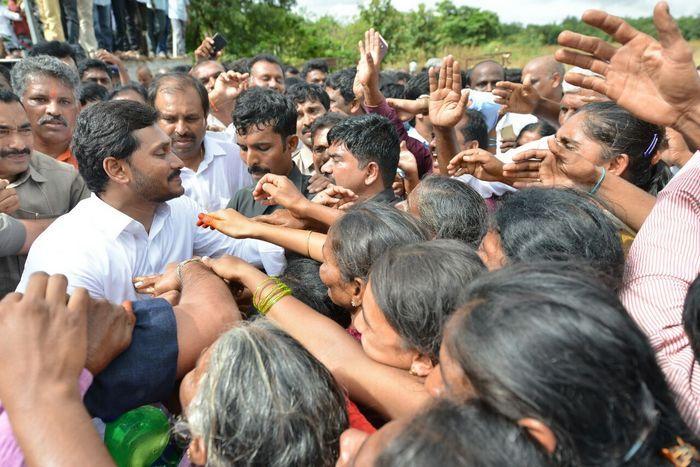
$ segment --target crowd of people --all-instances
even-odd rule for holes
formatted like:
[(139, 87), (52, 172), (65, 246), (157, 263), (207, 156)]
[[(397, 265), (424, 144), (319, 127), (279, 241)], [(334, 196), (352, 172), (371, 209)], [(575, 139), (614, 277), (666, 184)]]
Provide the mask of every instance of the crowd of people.
[(38, 0), (31, 2), (8, 0), (7, 5), (0, 5), (0, 57), (18, 58), (34, 44), (46, 41), (66, 42), (78, 50), (92, 56), (99, 51), (114, 53), (122, 58), (138, 59), (150, 57), (184, 57), (186, 53), (185, 46), (185, 30), (188, 19), (187, 11), (190, 0)]
[(359, 42), (357, 66), (332, 71), (323, 59), (309, 60), (300, 71), (267, 54), (221, 63), (211, 37), (203, 38), (194, 66), (155, 73), (141, 68), (134, 83), (119, 57), (107, 51), (82, 60), (65, 41), (39, 43), (0, 80), (0, 454), (0, 465), (116, 465), (111, 426), (143, 406), (155, 407), (170, 420), (170, 445), (142, 447), (133, 432), (126, 452), (154, 452), (156, 458), (117, 465), (147, 465), (174, 449), (176, 461), (152, 465), (379, 466), (700, 466), (700, 71), (665, 2), (653, 9), (658, 40), (603, 11), (587, 10), (582, 20), (618, 42), (563, 31), (556, 54), (534, 58), (515, 76), (495, 61), (483, 61), (466, 70), (450, 55), (412, 73), (382, 68), (384, 53), (380, 33), (371, 28)]

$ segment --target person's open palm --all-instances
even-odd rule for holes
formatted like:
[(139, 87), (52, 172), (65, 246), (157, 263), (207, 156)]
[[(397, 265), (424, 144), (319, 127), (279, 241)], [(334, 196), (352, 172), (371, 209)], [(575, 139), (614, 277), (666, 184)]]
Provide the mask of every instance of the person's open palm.
[(429, 81), (430, 89), (429, 112), (430, 120), (433, 125), (443, 127), (454, 127), (463, 118), (468, 99), (468, 92), (461, 90), (461, 77), (459, 64), (451, 55), (444, 59), (437, 76), (434, 68), (429, 69)]
[(531, 85), (531, 77), (527, 75), (522, 84), (505, 81), (497, 82), (496, 89), (492, 92), (496, 97), (495, 102), (504, 106), (503, 111), (522, 114), (531, 114), (535, 109), (541, 97), (535, 88)]
[(635, 29), (622, 19), (598, 10), (587, 10), (582, 17), (583, 21), (611, 35), (623, 47), (617, 48), (601, 39), (565, 31), (558, 36), (559, 44), (576, 50), (558, 50), (555, 56), (558, 61), (588, 69), (605, 77), (587, 76), (571, 73), (567, 74), (566, 80), (572, 84), (602, 93), (643, 120), (665, 126), (676, 126), (683, 116), (700, 101), (700, 78), (694, 66), (691, 47), (682, 37), (680, 30), (670, 14), (666, 2), (659, 2), (654, 9), (654, 23), (659, 34), (659, 41)]
[(353, 90), (356, 96), (360, 96), (364, 93), (364, 89), (374, 86), (378, 86), (378, 76), (380, 49), (379, 33), (372, 29), (365, 32), (365, 37), (364, 41), (359, 41), (358, 48), (360, 57), (358, 62), (357, 69), (353, 86)]

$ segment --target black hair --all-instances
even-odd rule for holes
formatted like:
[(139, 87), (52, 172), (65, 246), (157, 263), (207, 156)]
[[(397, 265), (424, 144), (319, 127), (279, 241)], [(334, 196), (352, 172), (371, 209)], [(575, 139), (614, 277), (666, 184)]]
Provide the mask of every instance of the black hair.
[(392, 83), (387, 83), (382, 86), (380, 90), (383, 95), (386, 98), (405, 99), (406, 90), (405, 85), (394, 82)]
[(0, 73), (10, 87), (11, 88), (12, 88), (11, 79), (11, 73), (9, 69), (4, 65), (0, 63)]
[(65, 42), (54, 40), (55, 41), (40, 42), (34, 45), (28, 52), (28, 56), (31, 57), (42, 55), (49, 55), (60, 59), (70, 57), (77, 65), (78, 61), (75, 50), (71, 45)]
[(178, 65), (172, 67), (170, 72), (173, 73), (180, 73), (187, 74), (191, 71), (192, 67), (191, 65)]
[(553, 465), (546, 457), (539, 445), (530, 437), (525, 429), (507, 419), (476, 399), (462, 404), (445, 399), (439, 399), (427, 408), (416, 414), (394, 438), (390, 440), (374, 461), (374, 467), (406, 467), (460, 466), (481, 467), (514, 465), (514, 459), (517, 465), (532, 467), (547, 467)]
[(698, 275), (689, 288), (686, 296), (683, 313), (683, 325), (696, 359), (700, 359), (700, 275)]
[(237, 132), (244, 135), (254, 127), (260, 130), (267, 126), (272, 126), (275, 133), (279, 134), (283, 140), (296, 133), (297, 110), (295, 104), (286, 96), (268, 88), (253, 87), (241, 93), (237, 100), (233, 115), (233, 122)]
[(79, 98), (81, 105), (85, 106), (88, 102), (99, 101), (105, 101), (108, 94), (108, 90), (103, 86), (99, 84), (90, 82), (80, 84), (79, 93)]
[(400, 147), (399, 138), (395, 129), (391, 122), (386, 118), (377, 114), (368, 114), (349, 118), (340, 122), (330, 130), (327, 137), (329, 146), (339, 141), (358, 161), (358, 168), (365, 168), (371, 161), (378, 164), (384, 188), (391, 188), (398, 166)]
[(438, 238), (446, 238), (459, 240), (472, 247), (477, 248), (488, 228), (488, 215), (485, 201), (477, 192), (466, 184), (456, 179), (438, 175), (430, 175), (422, 180), (417, 188), (417, 209), (421, 220), (434, 234)]
[(465, 126), (461, 128), (461, 132), (465, 141), (469, 141), (476, 140), (480, 149), (488, 150), (488, 134), (489, 130), (484, 117), (480, 111), (473, 109), (467, 109), (465, 113), (467, 117), (467, 122)]
[(313, 70), (318, 70), (326, 74), (330, 71), (327, 63), (325, 59), (316, 58), (318, 59), (313, 59), (309, 60), (304, 64), (300, 74), (305, 80), (308, 74)]
[(556, 449), (552, 456), (558, 465), (643, 466), (661, 465), (661, 449), (675, 445), (677, 436), (692, 444), (695, 438), (679, 415), (666, 381), (647, 338), (625, 310), (615, 293), (598, 280), (595, 273), (573, 263), (536, 262), (511, 266), (482, 276), (467, 286), (465, 292), (467, 302), (446, 325), (444, 347), (452, 361), (460, 367), (471, 389), (469, 397), (476, 397), (513, 422), (526, 418), (535, 418), (544, 423), (556, 436)]
[(0, 90), (0, 102), (8, 104), (16, 102), (23, 106), (23, 105), (20, 98), (13, 92), (9, 90), (1, 89)]
[(308, 258), (295, 258), (288, 261), (283, 273), (280, 275), (280, 280), (290, 287), (293, 296), (300, 301), (321, 314), (331, 319), (344, 328), (348, 327), (350, 323), (350, 315), (346, 310), (333, 303), (328, 295), (328, 289), (323, 283), (319, 275), (320, 263)]
[(614, 102), (607, 101), (590, 103), (583, 106), (576, 113), (586, 113), (582, 128), (585, 134), (590, 138), (600, 143), (603, 148), (603, 158), (608, 161), (621, 154), (628, 154), (630, 163), (622, 176), (638, 187), (653, 194), (658, 193), (670, 179), (671, 175), (667, 165), (661, 161), (654, 165), (652, 160), (665, 138), (665, 127), (646, 122), (637, 118), (628, 111)]
[(224, 62), (223, 65), (227, 71), (232, 71), (237, 72), (242, 74), (245, 73), (249, 73), (250, 69), (249, 64), (249, 58), (242, 58), (232, 61)]
[(406, 348), (417, 351), (429, 357), (437, 364), (444, 323), (452, 313), (463, 303), (462, 294), (463, 286), (484, 272), (486, 268), (474, 249), (457, 240), (442, 239), (391, 248), (372, 265), (370, 272), (371, 288), (375, 301), (389, 324), (402, 339)]
[(108, 75), (110, 75), (107, 65), (101, 60), (91, 58), (83, 60), (78, 63), (78, 72), (81, 79), (82, 80), (84, 74), (87, 70), (92, 69), (98, 69), (105, 72)]
[(204, 115), (208, 115), (209, 111), (209, 99), (207, 90), (199, 80), (188, 74), (176, 72), (171, 72), (157, 76), (151, 84), (148, 90), (148, 103), (155, 108), (155, 101), (159, 92), (162, 90), (166, 92), (172, 90), (183, 91), (190, 87), (196, 91), (200, 99)]
[(346, 103), (351, 103), (355, 98), (353, 87), (354, 80), (357, 70), (355, 67), (351, 67), (340, 70), (330, 75), (327, 79), (326, 86), (339, 91)]
[(409, 73), (401, 70), (399, 70), (394, 72), (397, 83), (401, 81), (405, 82), (404, 83), (400, 83), (398, 84), (403, 84), (405, 85), (412, 77)]
[(109, 178), (103, 167), (103, 161), (108, 157), (114, 157), (118, 159), (128, 159), (139, 146), (139, 142), (133, 134), (136, 131), (154, 125), (157, 119), (157, 111), (152, 107), (128, 100), (100, 102), (85, 109), (78, 116), (71, 145), (71, 149), (78, 162), (79, 171), (91, 192), (99, 194), (104, 191)]
[(327, 111), (330, 107), (330, 99), (324, 88), (319, 85), (303, 82), (296, 84), (294, 84), (288, 88), (285, 93), (295, 104), (301, 104), (306, 102), (317, 101), (322, 104)]
[(124, 85), (119, 86), (110, 91), (108, 95), (106, 100), (111, 100), (120, 94), (125, 92), (132, 91), (137, 93), (142, 96), (145, 102), (148, 102), (148, 94), (145, 88), (141, 84), (132, 82), (130, 84)]
[(274, 55), (268, 54), (259, 54), (249, 59), (248, 64), (249, 70), (252, 70), (253, 66), (258, 62), (267, 62), (275, 64), (279, 66), (282, 71), (284, 70), (284, 66), (282, 62), (279, 58)]
[(429, 77), (427, 71), (422, 71), (414, 76), (406, 83), (406, 87), (405, 98), (412, 100), (418, 99), (422, 95), (428, 95), (430, 91), (429, 90)]
[(287, 89), (292, 86), (301, 83), (305, 83), (305, 81), (300, 78), (296, 76), (292, 76), (290, 77), (286, 77), (284, 80), (285, 89)]
[(622, 278), (624, 263), (624, 257), (618, 230), (608, 216), (589, 195), (569, 189), (543, 189), (532, 188), (518, 191), (504, 198), (493, 217), (494, 225), (500, 236), (500, 241), (505, 255), (510, 263), (538, 260), (578, 260), (586, 262), (599, 271), (608, 276), (610, 287), (616, 289)]
[(284, 67), (284, 70), (285, 74), (289, 72), (290, 72), (293, 74), (299, 74), (299, 70), (295, 67), (291, 65), (288, 65)]
[(429, 239), (429, 233), (426, 228), (410, 215), (386, 204), (368, 201), (352, 207), (330, 227), (327, 240), (344, 281), (349, 282), (356, 278), (366, 280), (372, 263), (384, 252), (389, 248), (399, 245), (405, 245), (422, 242)]
[(544, 137), (556, 134), (556, 128), (549, 123), (545, 120), (540, 119), (537, 122), (531, 123), (523, 127), (515, 140), (518, 141), (522, 137), (524, 133), (533, 132), (537, 134), (541, 137)]
[(340, 122), (350, 117), (343, 114), (335, 112), (327, 112), (327, 113), (317, 118), (311, 126), (310, 129), (312, 138), (318, 130), (323, 129), (328, 129), (332, 128)]

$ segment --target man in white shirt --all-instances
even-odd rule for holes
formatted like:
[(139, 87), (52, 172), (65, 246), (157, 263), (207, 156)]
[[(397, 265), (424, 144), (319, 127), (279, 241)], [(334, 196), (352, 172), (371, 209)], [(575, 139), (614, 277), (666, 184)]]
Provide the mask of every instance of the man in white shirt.
[(56, 220), (36, 241), (30, 251), (17, 291), (24, 291), (31, 273), (42, 270), (50, 274), (61, 273), (67, 276), (70, 290), (83, 286), (94, 297), (118, 302), (140, 298), (132, 284), (133, 277), (162, 273), (168, 263), (183, 261), (195, 255), (216, 256), (227, 252), (264, 268), (271, 274), (278, 274), (284, 266), (284, 249), (268, 243), (254, 240), (238, 240), (196, 227), (199, 209), (195, 202), (185, 196), (180, 176), (183, 163), (170, 149), (170, 139), (156, 124), (157, 112), (150, 107), (131, 101), (110, 101), (96, 104), (80, 114), (74, 136), (73, 150), (79, 161), (80, 172), (93, 194), (90, 198), (82, 201), (69, 213)]
[(171, 149), (184, 163), (181, 173), (182, 183), (186, 195), (191, 198), (205, 210), (213, 211), (225, 208), (228, 202), (238, 190), (251, 184), (252, 180), (245, 164), (241, 158), (238, 146), (224, 133), (206, 132), (209, 99), (207, 92), (202, 83), (190, 75), (179, 73), (170, 73), (158, 77), (150, 88), (149, 95), (149, 103), (159, 112), (158, 125), (171, 139)]

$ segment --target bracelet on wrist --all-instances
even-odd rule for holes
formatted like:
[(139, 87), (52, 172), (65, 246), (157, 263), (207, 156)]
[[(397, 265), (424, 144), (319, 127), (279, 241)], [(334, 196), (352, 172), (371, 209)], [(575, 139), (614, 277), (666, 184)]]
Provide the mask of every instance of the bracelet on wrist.
[(184, 266), (190, 263), (195, 262), (202, 262), (201, 258), (191, 258), (186, 260), (179, 263), (176, 268), (176, 276), (178, 280), (179, 285), (179, 289), (181, 290), (183, 285), (182, 271)]
[(256, 289), (253, 299), (253, 305), (262, 316), (266, 315), (271, 308), (284, 297), (292, 294), (292, 290), (277, 277), (271, 277), (260, 284)]

